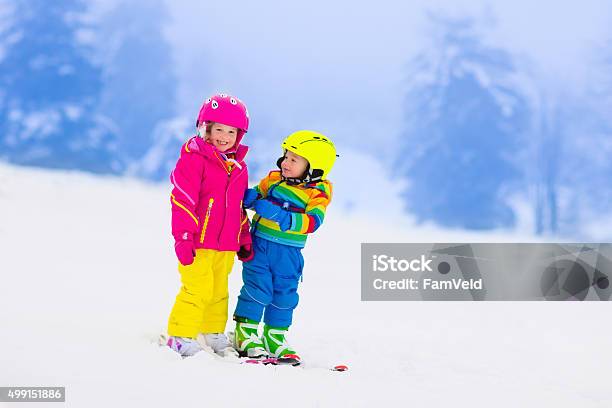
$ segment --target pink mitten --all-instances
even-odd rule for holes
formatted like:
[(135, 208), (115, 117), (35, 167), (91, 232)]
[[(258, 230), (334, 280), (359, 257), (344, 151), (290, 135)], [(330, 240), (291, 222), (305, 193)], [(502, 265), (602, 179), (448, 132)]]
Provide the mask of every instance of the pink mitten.
[(185, 232), (181, 236), (175, 237), (175, 252), (178, 259), (181, 264), (185, 266), (192, 264), (194, 260), (195, 254), (195, 246), (192, 238), (189, 233)]
[(243, 262), (247, 262), (251, 261), (254, 257), (254, 252), (251, 244), (247, 244), (249, 245), (244, 245), (240, 247), (240, 249), (237, 253), (239, 260)]

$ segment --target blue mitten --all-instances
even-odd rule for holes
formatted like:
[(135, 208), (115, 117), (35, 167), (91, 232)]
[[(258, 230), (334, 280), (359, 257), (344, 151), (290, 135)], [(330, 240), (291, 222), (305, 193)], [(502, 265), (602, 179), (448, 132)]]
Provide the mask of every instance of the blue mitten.
[(255, 189), (251, 188), (246, 190), (245, 191), (243, 199), (243, 206), (246, 208), (252, 208), (254, 203), (258, 198), (259, 196), (258, 192)]
[(285, 231), (289, 229), (291, 225), (291, 216), (290, 212), (277, 205), (274, 204), (267, 200), (257, 200), (253, 206), (255, 212), (264, 218), (274, 221), (278, 223), (281, 231)]

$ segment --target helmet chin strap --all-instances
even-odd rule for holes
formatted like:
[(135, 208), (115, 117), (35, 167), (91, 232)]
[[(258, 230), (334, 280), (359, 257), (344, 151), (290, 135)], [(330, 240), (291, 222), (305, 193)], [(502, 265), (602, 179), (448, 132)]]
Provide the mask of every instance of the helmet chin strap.
[(281, 177), (283, 181), (290, 185), (296, 185), (304, 183), (308, 184), (309, 183), (320, 181), (323, 175), (323, 171), (320, 169), (316, 169), (310, 170), (310, 164), (304, 173), (301, 177), (296, 178), (292, 178), (286, 177), (282, 175), (282, 169), (281, 164), (284, 159), (284, 155), (277, 160), (277, 165), (281, 172)]

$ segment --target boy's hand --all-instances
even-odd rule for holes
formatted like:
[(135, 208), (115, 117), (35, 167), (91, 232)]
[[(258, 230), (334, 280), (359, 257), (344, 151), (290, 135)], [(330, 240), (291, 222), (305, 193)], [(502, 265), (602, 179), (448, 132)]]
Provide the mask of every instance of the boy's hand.
[(274, 221), (278, 223), (281, 231), (285, 231), (289, 229), (291, 225), (291, 219), (290, 212), (286, 210), (281, 207), (274, 204), (269, 201), (264, 199), (264, 200), (256, 200), (253, 207), (257, 214), (267, 219)]
[(244, 245), (240, 247), (240, 249), (237, 253), (239, 260), (243, 262), (247, 262), (251, 261), (254, 257), (254, 252), (251, 244), (247, 244), (249, 245)]
[(185, 266), (191, 265), (193, 263), (195, 256), (195, 246), (192, 238), (189, 233), (185, 233), (180, 236), (175, 237), (175, 252), (178, 259), (181, 264)]
[(246, 208), (252, 208), (255, 201), (258, 199), (259, 195), (255, 189), (251, 188), (246, 190), (245, 191), (243, 199), (243, 206)]

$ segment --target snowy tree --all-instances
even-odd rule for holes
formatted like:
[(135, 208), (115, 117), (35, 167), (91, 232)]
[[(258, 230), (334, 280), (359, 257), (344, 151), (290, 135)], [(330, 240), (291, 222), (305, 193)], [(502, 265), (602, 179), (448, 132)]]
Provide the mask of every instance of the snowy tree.
[(480, 229), (513, 226), (515, 217), (506, 197), (521, 181), (522, 175), (519, 169), (517, 157), (528, 121), (528, 111), (524, 98), (514, 87), (514, 70), (510, 56), (504, 51), (486, 46), (479, 38), (471, 20), (452, 20), (431, 16), (433, 31), (431, 46), (412, 61), (405, 112), (406, 124), (400, 138), (398, 161), (399, 176), (409, 179), (409, 186), (403, 193), (408, 208), (421, 220), (431, 220), (446, 226)]
[[(543, 171), (543, 179), (550, 178), (548, 174), (556, 174), (558, 189), (558, 231), (565, 235), (578, 235), (588, 240), (591, 236), (604, 237), (612, 237), (609, 231), (609, 223), (612, 218), (612, 144), (612, 91), (612, 56), (605, 52), (610, 49), (608, 44), (594, 61), (589, 61), (590, 70), (588, 83), (585, 90), (577, 90), (571, 98), (562, 93), (556, 97), (556, 112), (549, 115), (555, 135), (549, 135), (549, 140), (554, 137), (556, 149), (541, 148), (543, 162), (555, 162), (555, 171)], [(544, 231), (556, 232), (553, 228), (548, 229), (545, 223)], [(550, 207), (549, 199), (546, 204)]]
[(96, 112), (101, 91), (101, 69), (92, 62), (92, 48), (87, 42), (92, 29), (83, 18), (86, 11), (84, 2), (77, 0), (67, 0), (60, 2), (51, 2), (43, 0), (16, 0), (2, 3), (2, 9), (8, 10), (0, 40), (3, 50), (0, 66), (0, 157), (19, 164), (61, 168), (77, 168), (97, 172), (119, 172), (122, 166), (115, 157), (116, 139), (107, 120)]
[[(174, 122), (177, 82), (175, 77), (173, 56), (170, 47), (163, 34), (163, 24), (167, 18), (167, 10), (162, 0), (136, 0), (121, 3), (99, 18), (101, 27), (98, 41), (104, 63), (104, 88), (100, 107), (102, 112), (111, 119), (119, 136), (120, 153), (129, 166), (136, 160), (141, 159), (159, 137), (159, 130), (172, 126), (167, 121)], [(181, 142), (177, 142), (173, 148), (178, 151)]]

